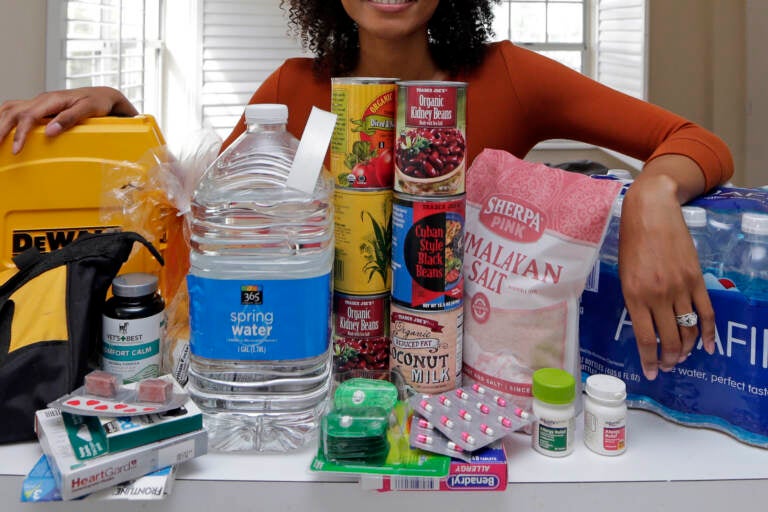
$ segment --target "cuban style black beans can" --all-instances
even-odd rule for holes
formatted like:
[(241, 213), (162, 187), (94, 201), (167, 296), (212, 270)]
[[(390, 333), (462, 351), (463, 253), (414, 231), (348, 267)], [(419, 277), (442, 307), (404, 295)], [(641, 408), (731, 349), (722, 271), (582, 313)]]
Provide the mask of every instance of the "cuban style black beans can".
[(460, 306), (463, 296), (463, 242), (465, 215), (465, 195), (448, 198), (413, 196), (395, 193), (393, 201), (392, 220), (392, 300), (405, 307), (426, 311), (450, 310)]

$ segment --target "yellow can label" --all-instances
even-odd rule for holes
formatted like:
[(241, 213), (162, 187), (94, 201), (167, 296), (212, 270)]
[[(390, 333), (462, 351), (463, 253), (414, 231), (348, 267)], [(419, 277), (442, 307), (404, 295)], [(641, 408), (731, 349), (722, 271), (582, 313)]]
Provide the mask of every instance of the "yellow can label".
[(391, 284), (391, 272), (390, 267), (392, 228), (391, 220), (392, 204), (392, 190), (362, 191), (337, 189), (334, 196), (335, 206), (335, 240), (334, 287), (336, 292), (357, 295), (375, 295), (389, 292)]
[(395, 79), (353, 78), (333, 78), (332, 83), (331, 111), (337, 115), (337, 121), (330, 145), (330, 163), (336, 186), (346, 188), (392, 188), (394, 173), (393, 153), (396, 101), (395, 94), (396, 88)]

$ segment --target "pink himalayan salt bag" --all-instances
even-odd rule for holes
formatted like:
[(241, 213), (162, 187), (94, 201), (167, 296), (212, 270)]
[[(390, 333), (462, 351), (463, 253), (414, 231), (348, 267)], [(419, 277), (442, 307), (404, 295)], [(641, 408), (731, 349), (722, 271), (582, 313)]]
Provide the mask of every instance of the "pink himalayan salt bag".
[(463, 357), (463, 375), (467, 384), (475, 382), (503, 393), (515, 403), (526, 409), (530, 409), (532, 373), (539, 368), (554, 367), (568, 370), (580, 384), (578, 333), (579, 299), (598, 253), (614, 201), (622, 185), (619, 181), (593, 179), (583, 175), (521, 160), (503, 151), (486, 149), (476, 158), (467, 174), (467, 197), (464, 248), (465, 314)]

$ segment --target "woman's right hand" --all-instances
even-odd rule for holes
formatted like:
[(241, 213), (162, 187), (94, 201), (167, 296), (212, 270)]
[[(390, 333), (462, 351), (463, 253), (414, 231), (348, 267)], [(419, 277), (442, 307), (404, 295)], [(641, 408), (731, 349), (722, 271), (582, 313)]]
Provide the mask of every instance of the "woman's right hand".
[(12, 151), (16, 155), (23, 147), (29, 131), (44, 118), (52, 117), (45, 127), (45, 135), (53, 137), (72, 127), (84, 119), (110, 115), (128, 117), (138, 115), (138, 112), (119, 90), (108, 87), (88, 87), (42, 93), (33, 99), (7, 101), (0, 104), (0, 143), (15, 128)]

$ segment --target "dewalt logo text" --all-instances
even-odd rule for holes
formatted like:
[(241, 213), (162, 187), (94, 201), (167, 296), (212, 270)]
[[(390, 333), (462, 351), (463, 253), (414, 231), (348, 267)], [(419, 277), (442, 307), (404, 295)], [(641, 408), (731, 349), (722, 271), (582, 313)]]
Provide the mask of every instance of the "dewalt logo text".
[(109, 231), (119, 230), (118, 226), (100, 226), (96, 227), (58, 228), (43, 230), (34, 230), (14, 231), (12, 235), (12, 253), (14, 256), (30, 248), (34, 247), (41, 252), (50, 252), (62, 248), (81, 236), (89, 233), (94, 234)]

